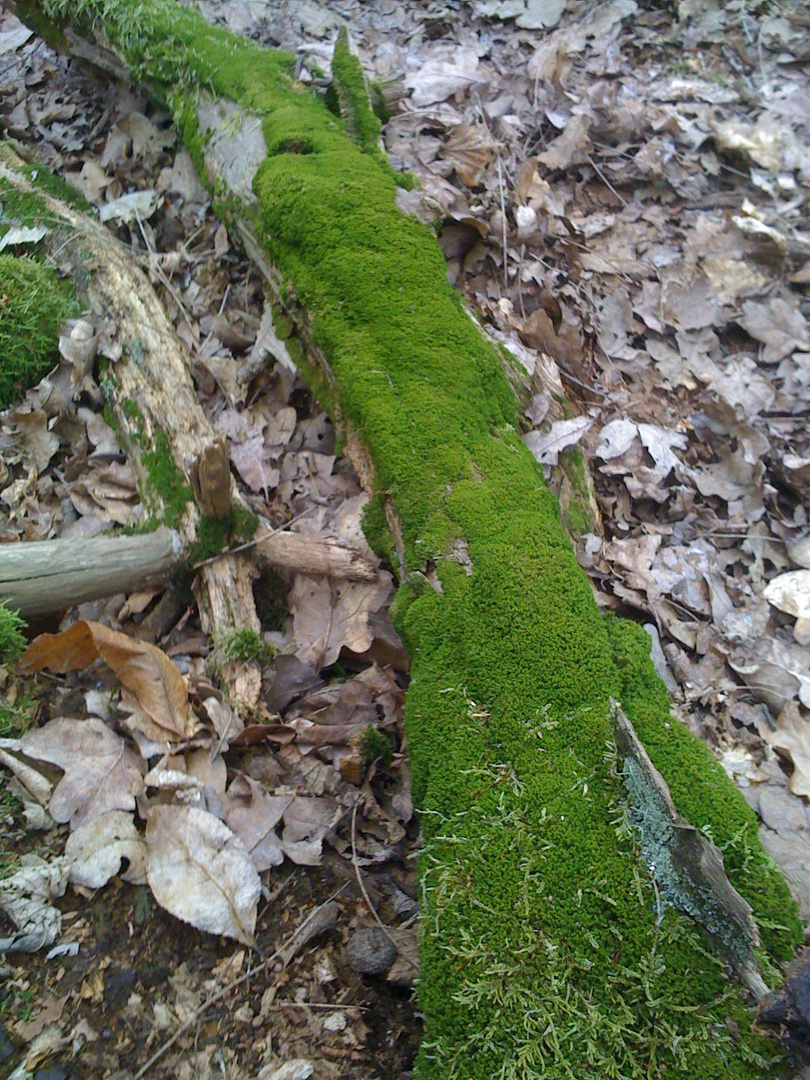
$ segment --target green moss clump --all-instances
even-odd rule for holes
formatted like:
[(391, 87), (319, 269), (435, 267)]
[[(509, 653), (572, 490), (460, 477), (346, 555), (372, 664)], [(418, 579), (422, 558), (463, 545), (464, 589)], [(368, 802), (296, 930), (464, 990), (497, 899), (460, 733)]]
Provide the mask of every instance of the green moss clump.
[(219, 669), (226, 663), (232, 661), (255, 661), (262, 665), (270, 663), (278, 651), (276, 647), (263, 639), (259, 633), (246, 627), (221, 634), (215, 633), (213, 641), (214, 643), (211, 658), (215, 668)]
[(240, 541), (246, 543), (254, 537), (259, 525), (259, 517), (242, 504), (234, 503), (230, 514), (231, 530), (235, 537)]
[(24, 633), (27, 624), (18, 612), (11, 611), (4, 602), (0, 602), (0, 664), (6, 665), (12, 663), (20, 656), (27, 646), (27, 640)]
[(5, 407), (38, 382), (58, 360), (58, 337), (61, 323), (77, 311), (66, 286), (56, 278), (55, 272), (30, 259), (0, 253), (0, 407)]
[[(164, 432), (160, 431), (154, 435), (153, 449), (143, 451), (141, 458), (147, 473), (149, 486), (159, 496), (163, 506), (163, 515), (160, 523), (176, 528), (185, 514), (187, 507), (193, 500), (193, 492), (173, 458), (168, 438)], [(145, 495), (148, 504), (150, 496), (148, 490)]]
[[(327, 357), (335, 379), (334, 400), (372, 454), (379, 491), (392, 499), (402, 525), (406, 580), (397, 599), (397, 622), (413, 658), (406, 718), (414, 791), (422, 822), (420, 1007), (426, 1015), (426, 1034), (417, 1067), (418, 1080), (565, 1080), (587, 1076), (620, 1080), (747, 1080), (784, 1073), (781, 1050), (753, 1032), (749, 1004), (705, 929), (673, 908), (661, 907), (623, 809), (624, 787), (616, 774), (609, 697), (618, 698), (670, 788), (677, 807), (724, 850), (729, 878), (755, 909), (770, 963), (786, 959), (799, 939), (795, 911), (784, 882), (762, 851), (741, 797), (704, 748), (668, 717), (666, 696), (639, 638), (603, 620), (560, 522), (559, 507), (516, 431), (515, 401), (497, 351), (486, 342), (446, 280), (444, 260), (429, 229), (395, 209), (397, 177), (346, 137), (340, 122), (313, 93), (293, 80), (292, 58), (240, 41), (165, 0), (42, 0), (42, 9), (79, 22), (102, 18), (106, 35), (138, 75), (164, 91), (199, 162), (206, 140), (197, 127), (195, 100), (208, 89), (259, 113), (269, 153), (252, 183), (259, 205), (249, 210), (275, 265), (310, 314), (313, 343)], [(427, 562), (436, 564), (441, 590), (417, 585)], [(383, 532), (378, 503), (368, 519), (380, 540)]]
[(389, 737), (373, 724), (369, 724), (363, 733), (361, 739), (361, 747), (364, 759), (367, 764), (377, 762), (385, 769), (391, 762), (393, 758), (393, 751)]

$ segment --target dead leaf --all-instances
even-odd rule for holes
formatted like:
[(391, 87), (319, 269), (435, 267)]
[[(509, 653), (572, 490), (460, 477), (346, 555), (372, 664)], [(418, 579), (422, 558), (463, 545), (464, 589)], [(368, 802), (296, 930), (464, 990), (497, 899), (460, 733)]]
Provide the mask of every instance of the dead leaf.
[(538, 160), (552, 170), (564, 170), (573, 164), (585, 163), (593, 149), (589, 135), (590, 119), (586, 114), (578, 114), (569, 119), (562, 134), (553, 140), (544, 151), (537, 155)]
[(243, 842), (251, 856), (258, 872), (280, 865), (284, 859), (284, 851), (276, 829), (294, 798), (293, 794), (269, 795), (260, 782), (242, 773), (238, 773), (229, 787), (225, 802), (225, 822)]
[(778, 717), (776, 730), (772, 732), (763, 727), (763, 734), (769, 744), (788, 758), (793, 765), (793, 772), (789, 780), (790, 789), (796, 795), (810, 798), (810, 722), (804, 719), (795, 701), (790, 701), (785, 705)]
[(459, 124), (454, 127), (444, 145), (442, 155), (446, 161), (450, 162), (462, 183), (473, 188), (479, 184), (487, 167), (492, 160), (499, 147), (484, 124), (475, 125)]
[(148, 883), (158, 903), (176, 917), (206, 932), (231, 937), (249, 946), (253, 945), (258, 901), (261, 894), (261, 883), (251, 857), (244, 844), (222, 821), (205, 811), (192, 807), (166, 805), (153, 807), (148, 814), (146, 832)]
[(475, 49), (463, 47), (443, 48), (434, 50), (434, 58), (421, 65), (419, 69), (406, 77), (405, 86), (412, 91), (411, 100), (415, 106), (420, 107), (444, 101), (454, 94), (467, 91), (474, 80), (479, 66), (479, 58)]
[(0, 952), (19, 951), (32, 952), (53, 943), (61, 932), (62, 918), (61, 912), (51, 902), (64, 894), (67, 881), (67, 868), (59, 858), (48, 864), (37, 855), (22, 856), (20, 869), (0, 881), (0, 906), (16, 926), (16, 932), (8, 938), (0, 939)]
[(40, 729), (26, 733), (21, 740), (21, 747), (26, 756), (57, 765), (66, 772), (56, 786), (48, 806), (49, 812), (58, 823), (70, 822), (72, 830), (109, 811), (116, 810), (132, 811), (135, 807), (135, 795), (142, 789), (141, 761), (125, 742), (100, 719), (92, 717), (85, 720), (62, 718), (54, 719)]
[(21, 671), (39, 671), (45, 668), (62, 673), (85, 668), (98, 658), (103, 659), (115, 673), (121, 683), (134, 697), (144, 712), (160, 730), (163, 739), (171, 741), (191, 737), (201, 725), (189, 705), (186, 681), (172, 662), (160, 649), (148, 643), (132, 639), (99, 623), (79, 620), (58, 635), (43, 634), (34, 639), (19, 662)]
[(763, 591), (765, 598), (775, 607), (799, 619), (810, 619), (810, 569), (801, 569), (782, 574), (771, 580)]
[(559, 453), (568, 446), (575, 445), (583, 437), (593, 424), (592, 420), (584, 415), (566, 420), (555, 421), (548, 432), (532, 431), (523, 436), (523, 440), (537, 461), (543, 465), (557, 465)]
[(368, 625), (369, 614), (378, 611), (390, 596), (392, 585), (391, 574), (380, 570), (378, 581), (374, 583), (338, 581), (333, 579), (297, 574), (289, 598), (290, 610), (293, 616), (293, 624), (297, 657), (321, 669), (334, 664), (344, 646), (356, 652), (363, 652), (371, 646), (374, 636)]
[(743, 316), (736, 321), (754, 338), (765, 346), (761, 351), (760, 358), (764, 363), (775, 363), (794, 352), (810, 350), (810, 329), (801, 311), (793, 309), (784, 299), (772, 298), (766, 305), (749, 300), (743, 304)]
[(121, 875), (123, 879), (134, 884), (144, 884), (146, 880), (145, 866), (146, 852), (145, 842), (135, 826), (132, 814), (119, 811), (110, 811), (88, 822), (71, 833), (66, 843), (65, 854), (71, 883), (95, 889), (103, 887), (112, 877), (121, 872), (122, 861), (126, 859), (130, 865)]

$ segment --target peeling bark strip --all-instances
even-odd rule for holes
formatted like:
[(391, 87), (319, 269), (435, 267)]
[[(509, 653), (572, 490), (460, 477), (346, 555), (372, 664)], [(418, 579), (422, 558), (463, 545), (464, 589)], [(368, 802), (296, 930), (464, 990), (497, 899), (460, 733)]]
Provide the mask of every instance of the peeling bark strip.
[[(395, 207), (398, 179), (375, 148), (356, 144), (312, 91), (294, 82), (294, 58), (236, 38), (165, 0), (45, 0), (16, 7), (44, 35), (71, 19), (70, 32), (97, 41), (171, 108), (227, 215), (260, 238), (260, 261), (279, 291), (283, 337), (293, 316), (328, 369), (311, 372), (315, 386), (370, 455), (379, 493), (366, 518), (367, 533), (378, 548), (401, 555), (398, 620), (414, 660), (407, 710), (409, 747), (423, 826), (420, 1005), (426, 1016), (426, 1035), (416, 1072), (421, 1079), (609, 1077), (751, 1078), (780, 1073), (779, 1051), (753, 1033), (746, 991), (727, 977), (723, 957), (700, 924), (656, 899), (655, 889), (625, 815), (608, 699), (620, 701), (680, 815), (722, 848), (729, 880), (752, 908), (762, 942), (759, 960), (786, 961), (802, 936), (786, 884), (759, 845), (755, 817), (703, 745), (669, 717), (667, 696), (650, 663), (648, 638), (639, 627), (601, 618), (535, 463), (517, 436), (514, 401), (497, 352), (484, 341), (448, 284), (441, 254), (429, 230)], [(252, 164), (234, 178), (227, 163), (235, 157)], [(237, 115), (244, 117), (245, 153), (239, 151)], [(342, 85), (353, 61), (341, 53)], [(222, 138), (238, 139), (223, 153)]]

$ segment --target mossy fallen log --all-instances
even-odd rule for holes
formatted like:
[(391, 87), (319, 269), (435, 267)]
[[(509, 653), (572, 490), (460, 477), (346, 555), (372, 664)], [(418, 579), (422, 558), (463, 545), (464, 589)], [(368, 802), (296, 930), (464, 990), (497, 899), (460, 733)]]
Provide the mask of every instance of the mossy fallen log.
[(444, 261), (429, 230), (395, 209), (398, 178), (367, 140), (349, 136), (369, 129), (352, 109), (350, 132), (314, 93), (294, 80), (294, 58), (233, 37), (167, 0), (44, 0), (16, 4), (19, 14), (47, 36), (57, 27), (99, 43), (171, 109), (225, 216), (259, 239), (279, 297), (279, 332), (292, 319), (302, 331), (322, 369), (308, 369), (324, 401), (367, 451), (378, 493), (365, 522), (369, 538), (399, 564), (397, 618), (412, 653), (412, 679), (407, 702), (408, 744), (425, 839), (421, 860), (421, 966), (418, 992), (427, 1027), (416, 1074), (423, 1080), (445, 1078), (752, 1078), (785, 1070), (778, 1047), (754, 1033), (748, 992), (730, 974), (731, 951), (712, 930), (711, 903), (684, 903), (662, 869), (644, 860), (645, 845), (634, 826), (622, 754), (617, 747), (609, 699), (619, 700), (680, 815), (722, 850), (729, 880), (751, 907), (761, 943), (754, 953), (767, 982), (791, 956), (802, 934), (785, 882), (758, 843), (756, 819), (705, 747), (670, 717), (667, 696), (650, 663), (648, 639), (639, 627), (601, 616), (561, 525), (559, 507), (517, 434), (514, 400), (496, 349), (487, 343), (446, 281)]

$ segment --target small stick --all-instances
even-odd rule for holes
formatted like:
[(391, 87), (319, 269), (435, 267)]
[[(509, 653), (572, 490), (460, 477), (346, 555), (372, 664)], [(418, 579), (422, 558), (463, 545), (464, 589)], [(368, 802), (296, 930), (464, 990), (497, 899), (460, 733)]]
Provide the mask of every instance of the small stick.
[(507, 264), (508, 260), (507, 241), (507, 221), (506, 217), (503, 175), (501, 156), (499, 154), (497, 159), (500, 200), (502, 219), (503, 270), (504, 286), (508, 291), (508, 271)]
[(351, 830), (352, 862), (357, 880), (364, 899), (373, 918), (379, 927), (391, 943), (397, 949), (397, 953), (415, 967), (412, 961), (402, 953), (386, 927), (381, 920), (371, 901), (363, 881), (357, 856), (356, 843), (356, 820), (358, 804), (356, 802), (352, 811)]

